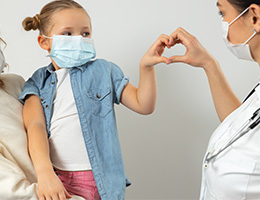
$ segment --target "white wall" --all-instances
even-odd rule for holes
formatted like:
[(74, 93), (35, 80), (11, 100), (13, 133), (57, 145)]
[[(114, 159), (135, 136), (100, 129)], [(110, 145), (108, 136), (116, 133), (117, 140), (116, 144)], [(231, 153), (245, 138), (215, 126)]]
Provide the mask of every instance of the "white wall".
[[(198, 199), (200, 187), (201, 165), (209, 137), (219, 123), (212, 101), (205, 73), (200, 69), (195, 68), (182, 64), (173, 64), (169, 66), (160, 63), (156, 68), (158, 83), (158, 99), (156, 111), (151, 116), (141, 116), (121, 106), (116, 106), (118, 126), (127, 176), (131, 179), (133, 185), (127, 189), (127, 199)], [(88, 11), (92, 19), (94, 35), (98, 57), (112, 61), (119, 65), (134, 85), (138, 85), (139, 62), (142, 56), (161, 33), (169, 34), (181, 25), (197, 37), (206, 48), (219, 60), (226, 75), (237, 95), (242, 99), (257, 82), (259, 73), (257, 64), (238, 60), (227, 50), (221, 37), (220, 18), (217, 13), (216, 1), (200, 0), (195, 1), (185, 0), (107, 0), (78, 0)], [(48, 55), (38, 46), (36, 39), (38, 32), (26, 32), (22, 29), (21, 22), (25, 17), (35, 15), (49, 0), (32, 0), (14, 1), (0, 0), (1, 11), (0, 16), (1, 34), (8, 44), (4, 52), (10, 67), (9, 72), (20, 74), (26, 79), (39, 67), (47, 65), (50, 61), (44, 56)], [(184, 53), (184, 49), (180, 45), (164, 53), (168, 55)]]

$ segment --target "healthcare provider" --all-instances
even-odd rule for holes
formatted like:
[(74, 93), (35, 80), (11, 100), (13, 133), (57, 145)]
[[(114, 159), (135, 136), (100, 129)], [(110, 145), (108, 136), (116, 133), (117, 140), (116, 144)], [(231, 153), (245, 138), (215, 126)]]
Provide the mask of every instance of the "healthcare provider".
[[(260, 86), (257, 85), (243, 104), (239, 100), (232, 90), (215, 58), (199, 43), (197, 39), (182, 28), (178, 28), (171, 36), (170, 44), (182, 43), (187, 50), (184, 56), (171, 56), (171, 62), (181, 62), (189, 64), (193, 66), (203, 68), (207, 76), (214, 102), (219, 118), (222, 122), (213, 134), (210, 140), (203, 164), (203, 169), (201, 193), (200, 200), (229, 200), (260, 199), (260, 125), (258, 125), (260, 121)], [(217, 5), (219, 12), (223, 19), (222, 25), (223, 31), (223, 37), (228, 48), (233, 54), (239, 58), (254, 61), (260, 65), (260, 0), (218, 0)]]

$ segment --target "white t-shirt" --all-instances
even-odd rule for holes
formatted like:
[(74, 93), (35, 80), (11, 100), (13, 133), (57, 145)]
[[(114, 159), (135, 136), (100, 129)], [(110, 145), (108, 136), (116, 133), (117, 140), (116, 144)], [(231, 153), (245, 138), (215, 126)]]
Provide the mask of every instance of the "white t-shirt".
[(60, 69), (55, 72), (57, 80), (56, 90), (54, 94), (53, 105), (53, 111), (51, 120), (50, 131), (51, 134), (49, 139), (50, 147), (50, 152), (51, 160), (54, 166), (55, 167), (61, 170), (70, 171), (74, 171), (91, 170), (91, 167), (83, 136), (79, 118), (71, 86), (71, 83), (69, 73), (69, 69)]
[[(253, 200), (260, 199), (260, 125), (257, 125), (255, 128), (247, 133), (216, 157), (209, 162), (207, 169), (203, 164), (203, 171), (201, 193), (200, 200), (240, 200), (249, 199)], [(213, 149), (219, 150), (240, 128), (248, 119), (250, 119), (255, 111), (260, 108), (260, 86), (258, 86), (255, 92), (251, 95), (249, 99), (227, 117), (214, 132), (210, 140), (207, 152)]]

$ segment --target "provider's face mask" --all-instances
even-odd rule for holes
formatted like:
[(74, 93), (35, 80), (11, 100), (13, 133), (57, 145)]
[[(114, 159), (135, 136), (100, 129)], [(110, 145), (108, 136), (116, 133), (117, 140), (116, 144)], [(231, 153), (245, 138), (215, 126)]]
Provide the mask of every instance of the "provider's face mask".
[(43, 36), (50, 39), (53, 39), (52, 48), (49, 57), (51, 57), (60, 68), (68, 68), (80, 66), (87, 63), (88, 62), (96, 56), (96, 52), (94, 47), (94, 43), (93, 39), (87, 38), (81, 36), (72, 36), (56, 35), (52, 36), (54, 37), (51, 37)]
[(256, 34), (255, 30), (251, 37), (242, 44), (233, 44), (227, 39), (228, 35), (229, 27), (238, 19), (245, 13), (250, 9), (248, 8), (247, 8), (238, 16), (230, 23), (223, 21), (222, 20), (222, 25), (223, 37), (228, 49), (234, 54), (237, 58), (242, 59), (253, 61), (254, 61), (251, 54), (249, 45), (247, 44)]

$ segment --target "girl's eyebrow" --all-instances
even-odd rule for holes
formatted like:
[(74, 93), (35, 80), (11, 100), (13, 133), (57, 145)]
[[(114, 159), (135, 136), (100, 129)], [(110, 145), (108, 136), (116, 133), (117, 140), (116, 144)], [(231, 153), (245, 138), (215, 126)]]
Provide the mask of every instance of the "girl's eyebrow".
[[(74, 28), (74, 27), (69, 26), (65, 26), (60, 29), (61, 30), (70, 30)], [(81, 27), (84, 29), (90, 29), (90, 26), (83, 26), (85, 27)]]
[(217, 7), (221, 7), (221, 5), (218, 1), (216, 4)]

